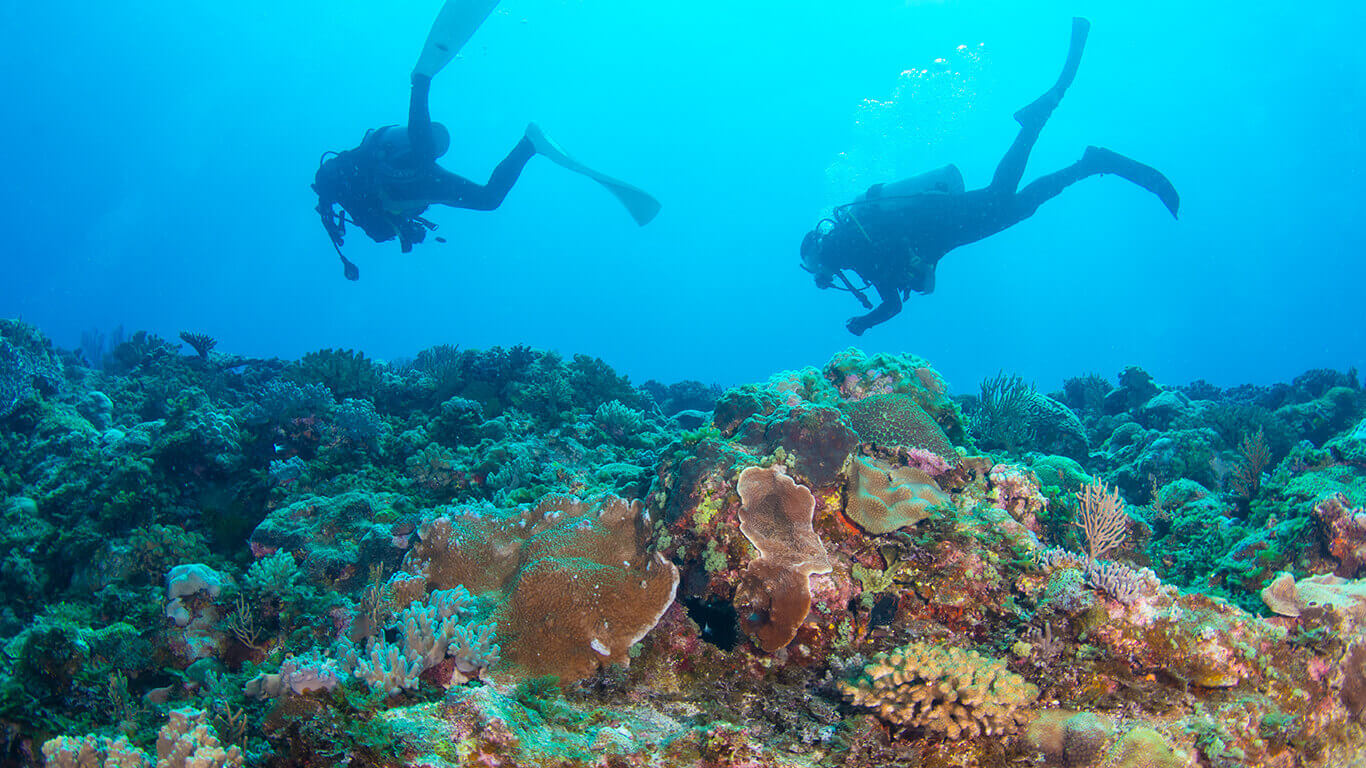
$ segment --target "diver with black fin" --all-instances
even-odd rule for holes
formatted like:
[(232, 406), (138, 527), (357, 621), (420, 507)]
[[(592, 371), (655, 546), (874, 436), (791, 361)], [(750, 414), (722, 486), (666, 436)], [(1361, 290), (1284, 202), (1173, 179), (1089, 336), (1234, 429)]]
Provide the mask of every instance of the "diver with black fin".
[[(802, 267), (813, 274), (819, 289), (834, 287), (852, 293), (870, 312), (847, 320), (846, 328), (856, 335), (897, 315), (911, 292), (929, 294), (934, 290), (936, 265), (951, 250), (996, 234), (1032, 216), (1041, 205), (1075, 182), (1096, 175), (1115, 174), (1153, 193), (1176, 218), (1180, 197), (1171, 182), (1158, 170), (1106, 149), (1088, 146), (1078, 162), (1019, 188), (1030, 153), (1043, 128), (1077, 74), (1090, 26), (1085, 18), (1073, 18), (1069, 55), (1057, 82), (1036, 100), (1013, 115), (1022, 128), (998, 165), (989, 186), (966, 192), (960, 171), (952, 165), (890, 184), (875, 184), (852, 202), (836, 208), (832, 217), (821, 221), (802, 241), (800, 253)], [(872, 287), (881, 301), (875, 308), (864, 292)], [(854, 271), (865, 283), (856, 287), (843, 270)]]
[(499, 208), (529, 160), (538, 154), (603, 186), (622, 203), (641, 227), (653, 219), (661, 205), (644, 191), (594, 170), (573, 159), (534, 123), (529, 124), (522, 138), (493, 171), (487, 183), (481, 185), (440, 167), (436, 161), (450, 148), (451, 134), (442, 124), (431, 121), (428, 102), (432, 78), (452, 60), (497, 5), (498, 0), (447, 0), (437, 17), (411, 76), (411, 93), (407, 126), (392, 125), (369, 130), (359, 146), (351, 150), (325, 153), (312, 186), (319, 200), (316, 210), (343, 264), (345, 278), (357, 281), (359, 269), (341, 253), (347, 222), (357, 225), (376, 243), (398, 238), (403, 253), (410, 252), (436, 225), (421, 216), (432, 204), (483, 211)]

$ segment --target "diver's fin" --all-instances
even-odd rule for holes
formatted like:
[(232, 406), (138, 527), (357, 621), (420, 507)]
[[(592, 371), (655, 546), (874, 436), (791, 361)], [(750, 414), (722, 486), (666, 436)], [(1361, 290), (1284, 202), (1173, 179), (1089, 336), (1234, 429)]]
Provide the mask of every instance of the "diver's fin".
[(1092, 173), (1113, 173), (1155, 194), (1174, 217), (1178, 215), (1180, 200), (1179, 195), (1173, 184), (1157, 169), (1107, 149), (1088, 145), (1082, 159), (1083, 168)]
[(589, 178), (603, 186), (621, 202), (638, 225), (643, 226), (651, 221), (661, 209), (661, 204), (649, 194), (638, 188), (592, 169), (573, 159), (556, 143), (544, 134), (541, 128), (535, 123), (529, 123), (524, 136), (531, 141), (537, 153), (565, 168)]
[(1074, 16), (1068, 55), (1062, 71), (1054, 85), (1035, 101), (1014, 113), (1014, 119), (1023, 126), (1041, 125), (1058, 105), (1066, 91), (1074, 82), (1089, 33), (1090, 23), (1087, 19)]
[(498, 4), (498, 0), (446, 0), (434, 21), (421, 54), (413, 70), (414, 75), (433, 77), (456, 56)]

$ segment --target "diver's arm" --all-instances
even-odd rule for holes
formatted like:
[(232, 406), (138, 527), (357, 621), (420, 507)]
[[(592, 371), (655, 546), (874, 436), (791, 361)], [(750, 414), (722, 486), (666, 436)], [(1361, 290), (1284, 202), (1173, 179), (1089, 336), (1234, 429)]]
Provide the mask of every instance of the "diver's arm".
[(885, 322), (899, 313), (902, 308), (902, 301), (898, 290), (894, 287), (885, 287), (881, 284), (874, 284), (882, 302), (867, 314), (854, 317), (847, 321), (846, 326), (851, 333), (859, 336), (870, 327)]
[(407, 133), (414, 155), (423, 162), (435, 162), (436, 152), (431, 119), (429, 109), (429, 94), (431, 78), (425, 75), (413, 74), (411, 80), (410, 104)]
[(343, 244), (345, 229), (344, 223), (345, 219), (344, 214), (339, 212), (336, 208), (338, 202), (333, 195), (325, 194), (320, 183), (315, 183), (312, 187), (318, 195), (318, 203), (315, 209), (319, 214), (323, 225), (333, 243), (339, 247)]

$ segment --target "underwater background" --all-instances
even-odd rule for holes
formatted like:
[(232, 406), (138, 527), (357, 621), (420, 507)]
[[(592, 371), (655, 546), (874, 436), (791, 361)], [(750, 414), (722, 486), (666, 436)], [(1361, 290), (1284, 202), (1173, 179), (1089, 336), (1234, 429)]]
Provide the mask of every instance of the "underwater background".
[(457, 61), (434, 81), (431, 110), (455, 135), (445, 166), (481, 181), (533, 119), (579, 157), (651, 191), (665, 206), (656, 223), (638, 230), (607, 195), (583, 179), (536, 159), (496, 215), (441, 208), (432, 214), (448, 244), (427, 243), (408, 256), (355, 235), (346, 249), (364, 275), (356, 285), (342, 280), (308, 188), (321, 151), (355, 146), (366, 128), (405, 121), (408, 71), (438, 2), (385, 3), (5, 3), (0, 68), (10, 83), (0, 141), (11, 150), (0, 215), (7, 237), (0, 309), (38, 324), (57, 342), (75, 347), (81, 331), (146, 328), (169, 338), (182, 328), (211, 333), (231, 352), (292, 357), (320, 347), (356, 347), (379, 359), (406, 357), (436, 342), (479, 348), (517, 343), (600, 356), (636, 380), (692, 378), (729, 385), (824, 358), (852, 341), (842, 322), (859, 308), (848, 295), (816, 291), (795, 256), (801, 235), (832, 207), (872, 184), (957, 162), (971, 187), (983, 185), (1017, 129), (1010, 114), (1051, 84), (1065, 52), (1070, 15), (1088, 15), (1094, 28), (1079, 77), (1037, 145), (1025, 181), (1074, 161), (1087, 143), (1105, 146), (1161, 168), (1183, 195), (1182, 219), (1175, 222), (1145, 193), (1114, 178), (1084, 181), (1011, 230), (954, 253), (942, 264), (938, 290), (858, 341), (865, 350), (912, 350), (931, 359), (961, 388), (1003, 367), (1049, 387), (1082, 369), (1111, 373), (1138, 361), (1166, 381), (1269, 382), (1315, 366), (1361, 366), (1366, 357), (1359, 305), (1363, 266), (1361, 95), (1365, 56), (1349, 37), (1363, 19), (1359, 3), (1150, 3), (874, 2), (632, 3), (511, 0), (502, 4)]
[[(409, 255), (350, 230), (345, 247), (362, 279), (344, 280), (308, 189), (322, 151), (355, 147), (367, 128), (406, 121), (409, 72), (439, 1), (383, 3), (10, 3), (0, 7), (0, 72), (7, 79), (0, 296), (0, 768), (1007, 768), (1353, 768), (1366, 765), (1366, 401), (1362, 290), (1362, 15), (1359, 4), (888, 2), (627, 3), (506, 0), (432, 85), (431, 112), (454, 136), (442, 165), (480, 182), (534, 119), (577, 158), (656, 194), (664, 212), (639, 228), (602, 189), (551, 164), (543, 147), (498, 211), (430, 210), (440, 228)], [(802, 234), (869, 186), (955, 162), (972, 188), (984, 185), (1017, 130), (1012, 114), (1054, 82), (1074, 15), (1092, 23), (1081, 71), (1035, 147), (1026, 181), (1072, 163), (1093, 143), (1156, 166), (1182, 194), (1179, 221), (1138, 187), (1110, 178), (1084, 180), (1011, 229), (953, 253), (939, 268), (937, 290), (856, 339), (843, 328), (854, 299), (817, 288), (797, 260)]]

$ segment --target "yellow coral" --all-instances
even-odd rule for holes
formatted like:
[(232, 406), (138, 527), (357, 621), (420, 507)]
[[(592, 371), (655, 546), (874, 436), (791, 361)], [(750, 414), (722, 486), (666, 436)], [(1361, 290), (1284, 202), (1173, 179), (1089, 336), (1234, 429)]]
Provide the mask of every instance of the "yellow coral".
[(1024, 715), (1019, 710), (1036, 700), (1039, 692), (1036, 686), (1006, 669), (1003, 663), (974, 652), (917, 642), (893, 652), (876, 654), (857, 681), (841, 683), (841, 690), (852, 703), (874, 710), (881, 719), (895, 725), (919, 727), (944, 734), (950, 739), (1009, 733), (1024, 721)]

